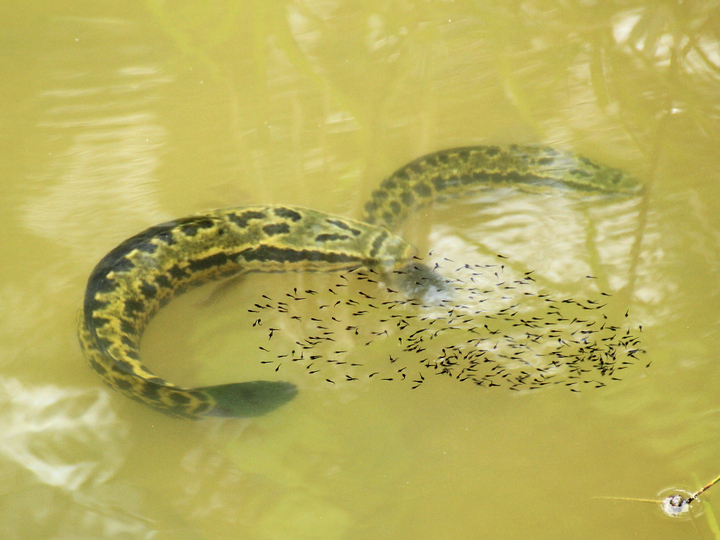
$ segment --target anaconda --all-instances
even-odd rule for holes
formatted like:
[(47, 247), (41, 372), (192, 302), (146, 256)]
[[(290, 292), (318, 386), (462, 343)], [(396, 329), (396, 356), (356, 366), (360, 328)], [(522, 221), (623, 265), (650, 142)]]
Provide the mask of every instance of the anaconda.
[(509, 187), (530, 190), (549, 185), (597, 193), (637, 193), (642, 187), (635, 178), (617, 169), (606, 167), (578, 155), (549, 148), (510, 145), (456, 148), (428, 154), (402, 167), (382, 182), (366, 205), (362, 222), (306, 208), (275, 205), (248, 206), (215, 210), (153, 226), (121, 243), (99, 262), (89, 277), (79, 324), (79, 342), (91, 366), (111, 388), (174, 417), (193, 418), (208, 416), (246, 417), (264, 414), (293, 399), (298, 389), (290, 382), (253, 381), (194, 388), (180, 387), (153, 374), (141, 361), (140, 343), (145, 328), (156, 313), (173, 298), (203, 283), (251, 272), (328, 272), (364, 266), (386, 274), (404, 265), (413, 255), (413, 247), (392, 233), (411, 212), (438, 199), (479, 189)]

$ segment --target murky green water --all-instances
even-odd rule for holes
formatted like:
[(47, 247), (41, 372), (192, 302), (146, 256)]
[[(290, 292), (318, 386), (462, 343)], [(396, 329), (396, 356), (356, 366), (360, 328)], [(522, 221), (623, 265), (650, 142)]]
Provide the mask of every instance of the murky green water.
[[(718, 376), (720, 236), (720, 10), (712, 3), (645, 2), (162, 2), (43, 4), (3, 5), (0, 119), (0, 243), (0, 529), (2, 538), (316, 539), (720, 538), (711, 511), (719, 512), (717, 487), (707, 491), (705, 513), (692, 520), (671, 520), (650, 504), (594, 498), (606, 496), (654, 498), (666, 487), (696, 489), (720, 473)], [(330, 370), (315, 379), (306, 368), (259, 363), (264, 336), (254, 331), (248, 307), (263, 294), (281, 296), (295, 288), (326, 290), (338, 276), (251, 276), (216, 299), (209, 287), (173, 302), (149, 328), (143, 350), (149, 365), (168, 378), (187, 384), (207, 384), (281, 375), (292, 378), (302, 390), (296, 400), (264, 418), (246, 420), (177, 421), (138, 405), (104, 387), (82, 358), (75, 336), (75, 322), (88, 274), (100, 257), (119, 242), (151, 224), (211, 207), (270, 203), (296, 204), (357, 218), (372, 190), (397, 167), (425, 153), (452, 146), (514, 142), (567, 148), (636, 174), (648, 188), (640, 198), (581, 199), (570, 194), (497, 193), (444, 203), (414, 215), (401, 233), (421, 250), (462, 264), (484, 264), (503, 253), (508, 274), (534, 271), (540, 292), (573, 299), (612, 294), (607, 316), (640, 332), (646, 354), (602, 389), (586, 383), (578, 394), (561, 385), (531, 393), (479, 387), (432, 375), (421, 387), (367, 377), (373, 363), (389, 368), (385, 357), (398, 354), (392, 340), (369, 345), (344, 335), (349, 361), (368, 363), (365, 371)], [(297, 325), (273, 338), (273, 355), (304, 336), (305, 326)], [(308, 302), (301, 317), (317, 313)]]

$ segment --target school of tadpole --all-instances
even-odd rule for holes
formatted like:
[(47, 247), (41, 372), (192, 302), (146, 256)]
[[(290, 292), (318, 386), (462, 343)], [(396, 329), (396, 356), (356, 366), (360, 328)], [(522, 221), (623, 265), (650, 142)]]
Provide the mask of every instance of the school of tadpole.
[[(262, 365), (281, 376), (299, 372), (328, 385), (356, 384), (360, 381), (399, 381), (417, 390), (434, 377), (442, 377), (484, 388), (502, 387), (515, 391), (538, 389), (559, 384), (574, 392), (601, 387), (622, 379), (624, 371), (636, 364), (649, 368), (649, 362), (642, 362), (641, 326), (631, 327), (628, 311), (608, 316), (611, 294), (598, 291), (594, 298), (559, 297), (542, 291), (530, 271), (518, 275), (508, 267), (506, 258), (499, 256), (490, 264), (458, 265), (447, 259), (432, 262), (432, 278), (422, 277), (426, 268), (419, 259), (389, 278), (363, 268), (332, 275), (322, 288), (301, 288), (261, 295), (250, 309), (252, 330), (261, 336), (257, 357)], [(410, 298), (391, 280), (439, 280), (433, 294), (426, 292)]]

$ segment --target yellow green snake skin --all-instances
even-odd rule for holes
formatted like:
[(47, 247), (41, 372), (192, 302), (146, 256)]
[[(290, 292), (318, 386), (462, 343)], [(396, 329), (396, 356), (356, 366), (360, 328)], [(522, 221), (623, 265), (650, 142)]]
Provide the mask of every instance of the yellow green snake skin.
[(445, 150), (429, 154), (404, 166), (383, 181), (366, 206), (362, 222), (305, 208), (274, 205), (239, 207), (215, 210), (153, 226), (121, 243), (99, 262), (89, 277), (78, 331), (80, 344), (92, 368), (113, 389), (172, 416), (197, 419), (206, 416), (248, 417), (264, 414), (291, 400), (298, 392), (290, 382), (252, 381), (186, 389), (156, 376), (142, 362), (139, 351), (143, 332), (154, 315), (175, 296), (203, 283), (251, 272), (326, 272), (366, 266), (383, 274), (404, 265), (413, 255), (413, 247), (391, 233), (413, 210), (441, 198), (474, 190), (505, 186), (532, 190), (546, 186), (559, 186), (587, 192), (637, 193), (642, 187), (634, 178), (619, 170), (602, 166), (584, 157), (550, 148), (526, 146), (479, 146)]

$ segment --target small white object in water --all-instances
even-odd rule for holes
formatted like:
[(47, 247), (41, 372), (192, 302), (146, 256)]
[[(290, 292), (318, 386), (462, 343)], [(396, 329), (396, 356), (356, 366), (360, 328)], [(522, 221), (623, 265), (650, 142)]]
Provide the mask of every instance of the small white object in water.
[(671, 517), (678, 517), (689, 510), (691, 499), (689, 498), (685, 498), (679, 494), (666, 496), (661, 502), (661, 510), (667, 515)]

